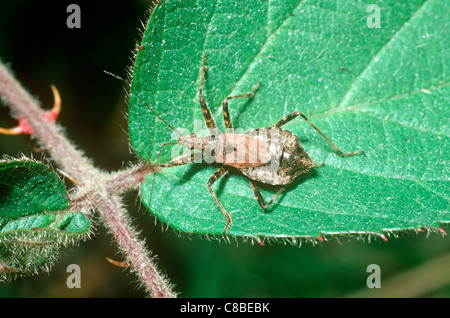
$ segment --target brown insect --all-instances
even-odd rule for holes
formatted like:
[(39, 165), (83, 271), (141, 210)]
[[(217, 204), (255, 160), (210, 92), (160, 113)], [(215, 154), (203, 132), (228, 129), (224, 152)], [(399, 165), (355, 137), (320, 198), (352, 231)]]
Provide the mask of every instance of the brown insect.
[[(251, 93), (227, 97), (222, 103), (224, 122), (227, 130), (226, 134), (219, 132), (211, 112), (203, 96), (203, 87), (205, 75), (207, 68), (205, 55), (199, 91), (199, 100), (205, 122), (210, 133), (208, 137), (199, 137), (195, 134), (183, 135), (165, 121), (149, 106), (138, 96), (141, 101), (160, 119), (169, 127), (180, 135), (176, 143), (166, 143), (161, 146), (156, 165), (158, 167), (174, 167), (194, 162), (195, 153), (193, 152), (163, 164), (159, 164), (159, 156), (164, 146), (178, 144), (185, 145), (188, 150), (197, 149), (222, 165), (210, 178), (207, 184), (207, 188), (227, 221), (224, 232), (232, 225), (232, 218), (226, 210), (211, 187), (214, 182), (228, 173), (231, 167), (235, 168), (248, 178), (258, 203), (262, 210), (266, 210), (285, 189), (291, 183), (301, 174), (308, 173), (311, 169), (322, 166), (324, 164), (315, 164), (303, 148), (298, 137), (286, 130), (279, 128), (293, 119), (300, 116), (328, 142), (339, 155), (343, 157), (358, 154), (364, 154), (363, 150), (347, 153), (341, 152), (305, 115), (298, 111), (293, 112), (270, 127), (251, 130), (243, 134), (236, 134), (232, 132), (232, 125), (228, 107), (228, 100), (240, 98), (252, 98), (260, 83), (256, 84)], [(281, 187), (266, 205), (256, 182), (261, 182), (267, 184)]]

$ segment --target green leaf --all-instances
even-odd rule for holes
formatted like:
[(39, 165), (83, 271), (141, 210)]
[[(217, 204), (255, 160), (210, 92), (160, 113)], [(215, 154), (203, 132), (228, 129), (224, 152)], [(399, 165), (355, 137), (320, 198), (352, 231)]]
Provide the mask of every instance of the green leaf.
[[(283, 127), (299, 137), (305, 149), (314, 161), (326, 165), (298, 179), (266, 213), (260, 209), (246, 178), (236, 173), (215, 183), (213, 189), (234, 220), (227, 233), (231, 235), (281, 237), (314, 237), (330, 234), (359, 233), (381, 233), (385, 231), (436, 227), (449, 220), (450, 159), (449, 99), (450, 55), (448, 14), (450, 7), (448, 1), (372, 1), (367, 3), (352, 1), (168, 1), (160, 3), (151, 16), (135, 63), (132, 86), (134, 91), (165, 120), (178, 130), (206, 133), (198, 98), (198, 93), (203, 55), (207, 56), (208, 69), (203, 92), (219, 126), (223, 129), (221, 103), (227, 96), (248, 93), (257, 82), (263, 83), (252, 100), (238, 99), (229, 102), (233, 126), (246, 130), (270, 126), (286, 115), (296, 110), (301, 111), (344, 152), (364, 150), (367, 155), (341, 158), (309, 125), (299, 118)], [(206, 183), (218, 166), (195, 164), (164, 169), (156, 175), (150, 209), (160, 220), (181, 231), (208, 234), (223, 233), (226, 221), (206, 188)], [(176, 142), (177, 135), (160, 120), (133, 94), (130, 99), (129, 124), (131, 143), (138, 154), (145, 160), (156, 162), (162, 143)], [(368, 4), (376, 4), (379, 9), (381, 28), (369, 28), (367, 22), (373, 13)], [(143, 202), (148, 205), (153, 178), (150, 174), (142, 187)], [(160, 162), (169, 162), (178, 146), (167, 146), (162, 149)], [(263, 194), (267, 202), (277, 189), (268, 185)]]
[(0, 271), (4, 274), (32, 274), (41, 269), (47, 269), (58, 256), (61, 247), (75, 243), (88, 233), (90, 226), (89, 220), (80, 212), (73, 212), (69, 210), (69, 203), (64, 185), (57, 175), (43, 164), (28, 160), (21, 161), (5, 161), (0, 163)]
[(66, 195), (65, 187), (57, 175), (50, 170), (43, 164), (31, 161), (11, 161), (0, 163), (0, 218), (14, 218), (43, 212), (44, 211), (54, 212), (66, 209), (69, 205)]

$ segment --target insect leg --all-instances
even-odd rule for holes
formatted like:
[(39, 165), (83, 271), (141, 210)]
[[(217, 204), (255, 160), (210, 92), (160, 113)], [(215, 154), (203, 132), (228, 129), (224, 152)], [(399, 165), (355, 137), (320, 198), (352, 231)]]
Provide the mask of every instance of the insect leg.
[(220, 209), (224, 216), (227, 221), (227, 225), (225, 227), (224, 232), (226, 233), (227, 230), (229, 226), (231, 226), (232, 222), (232, 218), (231, 217), (221, 203), (218, 198), (214, 191), (212, 190), (211, 185), (221, 177), (225, 175), (228, 171), (225, 167), (221, 167), (211, 176), (207, 184), (207, 187), (209, 191), (216, 203)]
[(230, 116), (228, 106), (228, 101), (232, 99), (241, 98), (251, 98), (253, 97), (256, 90), (257, 90), (261, 83), (259, 81), (254, 87), (251, 93), (244, 94), (240, 95), (232, 96), (227, 97), (222, 103), (224, 122), (227, 129), (231, 129), (232, 127), (231, 117)]
[(281, 193), (283, 193), (286, 187), (287, 186), (284, 186), (277, 191), (277, 192), (267, 204), (265, 204), (264, 199), (256, 184), (253, 181), (249, 180), (250, 182), (250, 184), (253, 190), (259, 205), (261, 208), (261, 209), (265, 211), (275, 200)]
[(200, 86), (199, 91), (199, 100), (201, 107), (203, 116), (206, 124), (209, 130), (211, 135), (213, 135), (213, 136), (217, 134), (217, 127), (211, 112), (203, 96), (203, 89), (205, 74), (207, 69), (206, 62), (206, 55), (204, 55), (204, 64), (202, 70)]
[(302, 113), (298, 111), (295, 111), (282, 119), (271, 127), (275, 127), (279, 128), (293, 119), (299, 116), (303, 117), (307, 123), (321, 135), (333, 148), (341, 157), (349, 156), (357, 154), (366, 154), (361, 150), (357, 151), (348, 153), (344, 153), (339, 150), (318, 128)]
[(179, 166), (181, 165), (193, 163), (195, 159), (195, 153), (192, 153), (185, 156), (181, 157), (180, 157), (171, 161), (167, 162), (163, 164), (158, 164), (157, 167), (170, 167)]

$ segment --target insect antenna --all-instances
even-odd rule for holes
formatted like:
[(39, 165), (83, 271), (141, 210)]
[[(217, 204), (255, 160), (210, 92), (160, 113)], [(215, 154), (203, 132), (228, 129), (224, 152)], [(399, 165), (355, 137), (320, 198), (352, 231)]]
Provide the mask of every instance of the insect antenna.
[[(130, 85), (130, 89), (133, 94), (158, 118), (167, 125), (167, 126), (180, 135), (184, 135), (178, 131), (171, 125), (167, 122), (157, 113), (144, 101)], [(157, 160), (156, 164), (156, 168), (158, 167), (159, 167), (159, 161), (163, 146), (179, 144), (175, 142), (172, 143), (166, 143), (162, 144), (159, 151)], [(151, 191), (148, 205), (150, 208), (155, 179), (157, 172), (155, 168), (153, 175)], [(103, 71), (107, 74), (123, 82), (125, 82), (121, 77), (115, 74), (105, 71)]]
[[(174, 131), (180, 135), (182, 135), (181, 133), (174, 128), (168, 123), (151, 108), (139, 95), (135, 92), (131, 86), (130, 85), (130, 89), (139, 100), (149, 109), (161, 120), (169, 127)], [(163, 147), (169, 145), (174, 145), (179, 143), (173, 142), (171, 143), (166, 143), (162, 144), (158, 153), (158, 156), (156, 164), (156, 168), (159, 167), (159, 162)], [(148, 206), (150, 209), (152, 197), (156, 175), (157, 171), (155, 170), (153, 174), (151, 190)]]
[[(144, 101), (130, 85), (130, 89), (133, 94), (156, 116), (170, 128), (177, 133), (181, 135), (183, 134), (178, 131), (171, 125), (167, 122), (155, 111)], [(124, 80), (119, 76), (115, 74), (105, 71), (103, 71), (107, 74), (111, 76), (124, 82)]]
[(139, 96), (130, 86), (130, 89), (141, 102), (149, 109), (162, 121), (170, 128), (174, 131), (180, 135), (184, 135), (178, 131), (174, 128), (168, 123), (159, 115)]
[[(157, 160), (156, 165), (156, 167), (159, 167), (159, 163), (160, 157), (162, 150), (163, 147), (169, 145), (174, 145), (179, 143), (165, 143), (163, 144), (162, 144), (159, 151)], [(151, 190), (148, 206), (150, 207), (151, 203), (153, 190), (154, 186), (155, 179), (157, 171), (155, 170), (153, 174)]]

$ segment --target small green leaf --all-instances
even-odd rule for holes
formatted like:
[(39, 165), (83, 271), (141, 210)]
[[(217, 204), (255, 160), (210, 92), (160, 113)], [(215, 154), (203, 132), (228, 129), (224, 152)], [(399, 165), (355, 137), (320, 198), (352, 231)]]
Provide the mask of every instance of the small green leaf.
[(53, 212), (65, 210), (68, 207), (69, 203), (66, 197), (66, 191), (62, 182), (55, 173), (50, 170), (43, 164), (31, 161), (10, 161), (0, 163), (0, 218), (14, 218), (42, 212), (44, 211)]
[(90, 230), (90, 222), (82, 213), (68, 211), (69, 203), (64, 185), (57, 175), (43, 164), (27, 160), (20, 161), (5, 161), (0, 163), (0, 271), (4, 274), (12, 273), (19, 274), (32, 274), (41, 269), (47, 269), (57, 257), (61, 248), (69, 243), (73, 244), (80, 240)]
[[(257, 82), (263, 83), (252, 100), (232, 100), (229, 104), (233, 125), (245, 130), (270, 126), (286, 115), (296, 110), (301, 111), (344, 152), (364, 150), (367, 155), (342, 158), (303, 120), (297, 119), (283, 127), (299, 137), (305, 149), (314, 161), (326, 165), (294, 182), (267, 212), (261, 211), (247, 180), (237, 172), (217, 182), (212, 187), (234, 220), (227, 232), (232, 235), (282, 237), (315, 237), (325, 234), (366, 233), (439, 226), (441, 222), (449, 222), (450, 156), (449, 101), (450, 39), (448, 35), (449, 2), (444, 0), (386, 1), (369, 2), (379, 7), (381, 28), (368, 28), (367, 20), (372, 13), (367, 3), (352, 1), (212, 1), (167, 1), (160, 2), (149, 21), (134, 68), (132, 88), (135, 92), (166, 121), (182, 132), (205, 132), (198, 96), (202, 61), (206, 53), (208, 69), (205, 81), (204, 94), (219, 126), (223, 130), (221, 103), (225, 97), (249, 92)], [(218, 167), (204, 164), (166, 168), (156, 176), (150, 210), (161, 220), (182, 231), (207, 234), (222, 233), (226, 222), (206, 187), (206, 182)], [(135, 95), (130, 98), (129, 123), (131, 143), (138, 154), (145, 160), (156, 162), (161, 144), (176, 141), (177, 135), (152, 113)], [(162, 148), (160, 162), (168, 162), (179, 149), (176, 145)], [(142, 187), (143, 202), (148, 205), (153, 179), (151, 174)], [(267, 201), (277, 190), (269, 185), (263, 193)]]

